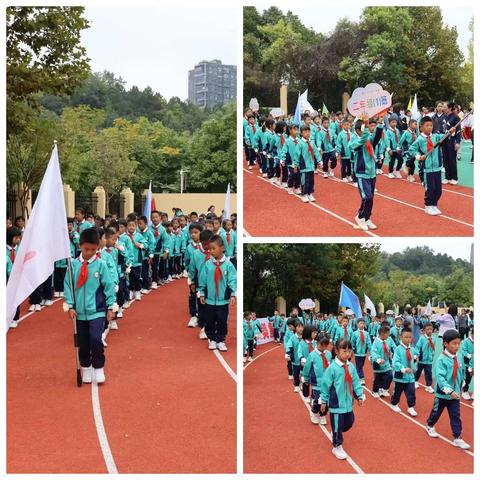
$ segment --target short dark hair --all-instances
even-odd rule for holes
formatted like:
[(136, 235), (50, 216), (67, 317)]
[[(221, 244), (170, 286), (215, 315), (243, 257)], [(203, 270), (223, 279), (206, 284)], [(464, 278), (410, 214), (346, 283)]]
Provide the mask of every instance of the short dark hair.
[(341, 338), (337, 340), (335, 344), (335, 347), (337, 350), (342, 349), (346, 349), (350, 350), (352, 349), (352, 345), (350, 341), (344, 338)]
[(21, 236), (22, 234), (19, 228), (15, 227), (11, 227), (7, 229), (7, 245), (12, 246), (13, 242), (13, 239), (18, 236)]
[(387, 325), (383, 325), (379, 328), (378, 332), (379, 334), (382, 333), (389, 333), (390, 331), (390, 327)]
[(431, 122), (433, 122), (431, 117), (429, 116), (425, 116), (421, 118), (419, 123), (419, 127), (423, 127), (426, 123)]
[(210, 238), (209, 243), (215, 243), (219, 246), (224, 246), (224, 243), (222, 237), (219, 235), (214, 235)]
[(144, 215), (140, 215), (142, 216), (139, 216), (137, 220), (139, 221), (143, 221), (144, 223), (148, 223), (148, 220), (146, 216)]
[(90, 228), (83, 230), (80, 235), (79, 245), (83, 245), (81, 244), (86, 243), (94, 244), (98, 245), (100, 240), (98, 230), (97, 228)]
[(458, 331), (454, 329), (449, 329), (443, 333), (443, 343), (449, 343), (454, 340), (457, 339), (461, 339), (461, 337)]
[(322, 335), (318, 340), (317, 338), (317, 344), (323, 345), (324, 346), (328, 346), (330, 343), (330, 337), (329, 335), (325, 333), (326, 334)]
[(451, 315), (453, 317), (457, 316), (458, 312), (458, 307), (454, 304), (450, 304), (448, 308), (448, 312), (447, 313)]
[(302, 125), (302, 127), (300, 129), (300, 133), (303, 133), (305, 131), (309, 131), (311, 130), (309, 126), (307, 125)]
[(116, 231), (112, 228), (106, 228), (105, 231), (105, 237), (108, 238), (109, 238), (116, 234)]
[(317, 328), (311, 325), (306, 325), (303, 330), (302, 337), (304, 340), (311, 339), (313, 331), (317, 331)]
[(198, 222), (194, 222), (189, 225), (189, 232), (191, 232), (193, 230), (197, 230), (201, 232), (202, 232), (204, 228), (202, 224)]
[(214, 236), (213, 232), (210, 230), (204, 229), (206, 230), (201, 231), (200, 236), (200, 241), (202, 242), (206, 242), (211, 240), (212, 236)]

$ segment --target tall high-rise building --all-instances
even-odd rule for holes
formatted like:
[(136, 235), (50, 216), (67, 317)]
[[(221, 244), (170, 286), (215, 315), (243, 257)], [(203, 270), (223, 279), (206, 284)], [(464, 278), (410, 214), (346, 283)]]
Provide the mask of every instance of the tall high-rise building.
[(188, 88), (189, 94), (188, 98), (190, 102), (201, 108), (211, 108), (226, 103), (235, 99), (237, 86), (236, 84), (237, 74), (237, 67), (234, 65), (225, 65), (219, 60), (214, 60), (210, 61), (200, 61), (189, 73), (188, 79), (189, 83)]

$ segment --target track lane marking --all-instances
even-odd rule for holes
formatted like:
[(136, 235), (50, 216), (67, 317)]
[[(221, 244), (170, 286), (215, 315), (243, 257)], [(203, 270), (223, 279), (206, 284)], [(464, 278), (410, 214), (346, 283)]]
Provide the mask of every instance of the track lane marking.
[(244, 364), (243, 370), (245, 371), (247, 367), (253, 363), (259, 358), (273, 350), (274, 350), (280, 347), (280, 345), (277, 345), (272, 348), (258, 355), (253, 358), (252, 362), (248, 362), (245, 366)]
[[(39, 313), (40, 312), (33, 311), (32, 312), (28, 312), (28, 313), (21, 317), (17, 320), (17, 324), (21, 323), (24, 320), (28, 317), (35, 313)], [(53, 300), (53, 304), (54, 304), (60, 300), (62, 300), (62, 298), (55, 298), (57, 299)], [(44, 305), (40, 311), (41, 312), (45, 307)], [(48, 308), (47, 306), (46, 308)]]
[[(402, 411), (397, 413), (404, 417), (421, 428), (426, 433), (424, 434), (428, 436), (425, 425), (422, 424), (410, 416), (406, 414)], [(453, 442), (447, 438), (437, 432), (439, 438), (453, 446), (454, 446)], [(469, 450), (460, 449), (457, 447), (453, 447), (455, 448), (473, 457), (474, 457), (474, 453)], [(380, 398), (374, 400), (379, 400), (383, 403), (390, 409), (390, 404), (384, 400), (380, 396)], [(371, 390), (364, 385), (363, 388), (370, 393), (373, 399), (374, 398)]]
[(214, 355), (227, 372), (232, 378), (236, 383), (237, 381), (237, 376), (236, 374), (227, 362), (223, 356), (222, 356), (218, 350), (214, 350), (212, 351)]

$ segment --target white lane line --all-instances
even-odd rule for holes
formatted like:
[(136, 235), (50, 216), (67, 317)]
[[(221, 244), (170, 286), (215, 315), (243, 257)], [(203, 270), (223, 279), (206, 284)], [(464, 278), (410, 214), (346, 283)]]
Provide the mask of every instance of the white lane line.
[[(446, 192), (463, 196), (473, 199), (474, 199), (474, 196), (461, 192), (459, 192), (445, 188), (442, 185), (442, 193)], [(400, 179), (397, 179), (408, 183), (413, 185), (417, 185), (420, 186), (424, 191), (424, 187), (421, 182), (416, 181), (412, 182), (407, 182), (409, 181), (404, 178)], [(393, 179), (388, 179), (391, 180)]]
[[(354, 228), (357, 226), (354, 223), (339, 215), (313, 202), (309, 202), (310, 205), (321, 210), (322, 211), (345, 223), (346, 223)], [(256, 178), (276, 187), (286, 192), (283, 188), (275, 184), (273, 184), (268, 180), (262, 177), (258, 176)], [(380, 236), (368, 231), (361, 231), (361, 233), (374, 237), (378, 237)], [(295, 198), (301, 199), (301, 195), (294, 194)]]
[[(358, 474), (363, 474), (365, 473), (359, 466), (352, 458), (344, 449), (345, 452), (347, 456), (346, 460)], [(329, 441), (332, 442), (332, 438), (331, 434), (324, 425), (319, 424), (320, 428)], [(308, 404), (303, 400), (303, 396), (301, 391), (299, 391), (298, 394), (300, 398), (300, 400), (310, 413), (311, 409), (310, 405)]]
[[(401, 415), (421, 428), (421, 429), (425, 431), (425, 435), (427, 435), (425, 425), (422, 424), (403, 412), (399, 412), (397, 413)], [(453, 442), (440, 434), (438, 434), (438, 438), (439, 438), (453, 446), (454, 446)], [(474, 457), (474, 453), (468, 450), (458, 449), (469, 455), (473, 457)], [(380, 398), (375, 399), (378, 400), (385, 404), (388, 408), (390, 408), (390, 404), (381, 398)], [(363, 386), (363, 388), (369, 392), (372, 397), (373, 398), (374, 398), (371, 391), (367, 387)]]
[[(474, 408), (473, 406), (464, 402), (460, 401), (460, 405), (461, 404), (473, 410)], [(422, 383), (417, 381), (418, 384), (424, 387), (425, 387), (427, 386)]]
[[(28, 317), (35, 313), (40, 313), (38, 312), (33, 311), (26, 314), (17, 320), (17, 324), (20, 323)], [(58, 298), (54, 300), (53, 299), (53, 304), (59, 301), (60, 300), (62, 300), (62, 298)], [(41, 311), (45, 308), (50, 308), (48, 307), (43, 306)]]
[(118, 472), (110, 447), (106, 433), (103, 421), (100, 404), (98, 385), (96, 381), (92, 382), (91, 396), (95, 425), (99, 442), (107, 471), (110, 474), (117, 474)]
[[(398, 203), (424, 212), (424, 207), (420, 207), (398, 199), (389, 196), (378, 192), (376, 192), (375, 195), (385, 198)], [(468, 226), (473, 228), (474, 225), (457, 219), (443, 214), (437, 216), (448, 220)], [(343, 182), (339, 179), (335, 177), (331, 179), (339, 183), (350, 186), (354, 188), (353, 184)]]
[(247, 230), (243, 227), (244, 236), (248, 237), (252, 237), (251, 236)]
[(213, 350), (213, 353), (220, 363), (225, 369), (235, 382), (237, 382), (237, 378), (236, 374), (220, 353), (218, 350)]
[(254, 357), (253, 361), (252, 362), (248, 362), (243, 368), (243, 370), (247, 370), (245, 369), (257, 360), (257, 359), (270, 352), (277, 349), (280, 345), (277, 345), (272, 348), (263, 352), (260, 354)]
[(253, 174), (253, 172), (249, 170), (244, 168), (244, 170), (246, 173)]

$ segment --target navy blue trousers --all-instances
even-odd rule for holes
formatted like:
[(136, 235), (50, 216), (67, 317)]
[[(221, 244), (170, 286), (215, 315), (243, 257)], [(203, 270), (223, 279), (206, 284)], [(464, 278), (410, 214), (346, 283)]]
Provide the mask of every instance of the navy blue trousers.
[(330, 412), (330, 419), (332, 431), (332, 441), (334, 448), (343, 444), (343, 433), (351, 429), (354, 423), (355, 419), (353, 411), (352, 412), (342, 413), (334, 413)]
[(292, 363), (293, 373), (293, 382), (294, 386), (299, 386), (300, 384), (300, 375), (301, 367), (300, 365), (296, 365)]
[(390, 369), (389, 371), (383, 372), (374, 372), (374, 379), (372, 391), (378, 394), (378, 390), (381, 388), (385, 390), (388, 390), (392, 381), (393, 377), (392, 372)]
[(142, 288), (148, 290), (150, 289), (150, 284), (149, 265), (148, 258), (143, 260), (142, 265)]
[(415, 383), (413, 382), (406, 383), (402, 382), (394, 382), (394, 389), (393, 394), (391, 400), (391, 405), (396, 405), (399, 403), (401, 395), (404, 391), (407, 401), (408, 407), (414, 407), (416, 403), (415, 390)]
[(369, 220), (371, 216), (373, 207), (374, 197), (375, 190), (376, 178), (367, 179), (358, 177), (357, 180), (358, 184), (358, 188), (362, 199), (360, 208), (358, 211), (358, 216), (360, 219)]
[(436, 206), (442, 194), (441, 172), (429, 172), (431, 173), (424, 172), (425, 195), (424, 200), (425, 206)]
[(228, 332), (228, 325), (229, 305), (214, 305), (204, 304), (205, 333), (210, 341), (212, 340), (218, 343), (220, 342), (224, 342)]
[(337, 162), (335, 150), (331, 152), (325, 153), (322, 154), (323, 172), (328, 172), (329, 166), (329, 161), (330, 163), (330, 167), (332, 170), (335, 169)]
[[(389, 173), (393, 173), (394, 170), (399, 171), (401, 168), (403, 164), (403, 157), (401, 153), (394, 150), (391, 154), (390, 156), (389, 167)], [(396, 163), (396, 169), (395, 166), (395, 161)]]
[(307, 172), (301, 173), (302, 183), (302, 195), (309, 195), (314, 193), (314, 171), (309, 171), (311, 172)]
[(130, 285), (130, 289), (134, 291), (140, 291), (142, 287), (142, 266), (138, 266), (134, 267), (132, 265), (129, 277)]
[(297, 170), (297, 172), (294, 171), (294, 167), (289, 166), (288, 169), (288, 179), (287, 184), (289, 188), (293, 188), (298, 189), (301, 185), (301, 181), (300, 174)]
[(421, 375), (422, 371), (424, 372), (426, 384), (427, 386), (431, 386), (432, 384), (432, 364), (428, 364), (420, 363), (419, 362), (417, 371), (415, 373), (415, 381), (418, 381)]
[(439, 398), (435, 397), (433, 408), (431, 412), (427, 421), (428, 426), (432, 427), (437, 423), (445, 408), (447, 408), (448, 413), (450, 421), (450, 424), (454, 438), (460, 438), (462, 433), (462, 424), (460, 414), (460, 400)]
[(323, 413), (320, 410), (320, 404), (319, 406), (320, 400), (320, 390), (317, 390), (312, 388), (312, 404), (311, 409), (312, 413), (316, 414), (319, 413), (321, 417), (326, 416), (328, 412), (328, 405)]
[(104, 326), (106, 319), (105, 315), (90, 321), (78, 320), (76, 321), (80, 363), (82, 367), (88, 367), (92, 365), (95, 368), (103, 368), (105, 363), (104, 346), (102, 342), (102, 334), (104, 330)]
[(366, 357), (364, 356), (359, 356), (355, 355), (355, 363), (357, 372), (360, 379), (364, 379), (365, 375), (364, 376), (364, 371), (363, 369)]

